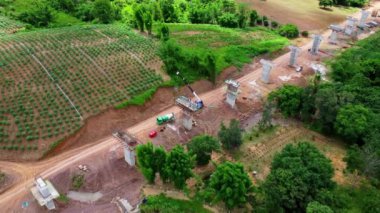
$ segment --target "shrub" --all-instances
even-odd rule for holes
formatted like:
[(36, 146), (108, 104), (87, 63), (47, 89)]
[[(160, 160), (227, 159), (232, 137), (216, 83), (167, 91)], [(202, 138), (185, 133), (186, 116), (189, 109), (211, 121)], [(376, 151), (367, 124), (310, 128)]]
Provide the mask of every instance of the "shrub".
[(220, 16), (218, 21), (220, 26), (225, 27), (233, 28), (237, 28), (238, 26), (238, 19), (235, 14), (230, 13), (226, 13), (221, 16)]
[(83, 174), (75, 174), (72, 178), (72, 188), (76, 190), (77, 190), (83, 186), (85, 179)]
[(278, 31), (278, 33), (282, 36), (289, 38), (294, 38), (298, 37), (299, 33), (298, 27), (295, 25), (291, 24), (288, 24), (281, 26)]
[(303, 37), (308, 37), (309, 36), (309, 32), (307, 31), (302, 31), (301, 34)]

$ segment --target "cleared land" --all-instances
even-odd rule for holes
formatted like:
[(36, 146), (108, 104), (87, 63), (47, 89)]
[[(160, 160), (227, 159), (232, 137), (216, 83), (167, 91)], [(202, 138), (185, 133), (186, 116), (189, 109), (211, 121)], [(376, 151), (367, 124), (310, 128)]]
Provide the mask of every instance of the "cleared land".
[(168, 24), (170, 32), (170, 37), (177, 41), (180, 44), (188, 51), (195, 52), (199, 54), (205, 54), (209, 51), (215, 54), (217, 61), (216, 65), (218, 71), (221, 71), (229, 66), (233, 65), (239, 67), (251, 61), (253, 57), (263, 53), (272, 52), (282, 49), (289, 41), (285, 38), (280, 36), (276, 33), (265, 28), (260, 27), (243, 29), (234, 29), (224, 28), (216, 25), (184, 24)]
[(157, 70), (148, 67), (160, 61), (155, 53), (157, 45), (154, 41), (139, 35), (121, 25), (107, 26), (74, 27), (50, 30), (44, 30), (28, 33), (0, 37), (0, 138), (2, 150), (7, 150), (9, 155), (14, 155), (10, 151), (39, 150), (30, 154), (27, 158), (38, 158), (54, 142), (76, 131), (83, 124), (85, 119), (105, 109), (155, 86), (160, 85), (163, 81)]
[(326, 28), (332, 23), (339, 23), (345, 20), (347, 15), (354, 13), (357, 9), (341, 7), (334, 7), (326, 9), (320, 9), (318, 0), (269, 0), (265, 1), (259, 0), (239, 0), (239, 2), (244, 3), (250, 6), (250, 8), (254, 9), (258, 11), (260, 15), (265, 15), (271, 19), (283, 24), (292, 23), (297, 25), (303, 30), (317, 30)]

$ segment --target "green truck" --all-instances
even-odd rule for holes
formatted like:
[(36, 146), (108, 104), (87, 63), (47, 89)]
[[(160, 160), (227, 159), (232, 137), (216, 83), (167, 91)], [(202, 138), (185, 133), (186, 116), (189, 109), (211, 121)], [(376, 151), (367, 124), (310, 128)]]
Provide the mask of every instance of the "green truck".
[(169, 113), (171, 114), (167, 114), (162, 116), (158, 116), (156, 120), (158, 125), (161, 125), (168, 122), (174, 121), (175, 119), (174, 113)]

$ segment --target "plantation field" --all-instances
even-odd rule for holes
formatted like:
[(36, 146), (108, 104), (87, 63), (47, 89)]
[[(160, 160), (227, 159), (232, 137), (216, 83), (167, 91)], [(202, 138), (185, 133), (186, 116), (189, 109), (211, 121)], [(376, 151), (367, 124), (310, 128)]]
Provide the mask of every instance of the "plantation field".
[(0, 149), (10, 151), (39, 150), (35, 157), (48, 149), (54, 142), (76, 131), (88, 117), (128, 99), (162, 83), (162, 78), (158, 71), (153, 68), (155, 64), (160, 62), (156, 55), (157, 44), (153, 41), (135, 33), (122, 25), (94, 25), (86, 27), (77, 26), (57, 29), (43, 30), (0, 37)]
[(168, 24), (171, 39), (172, 38), (182, 45), (189, 51), (194, 51), (200, 54), (204, 54), (208, 51), (212, 52), (216, 55), (218, 72), (229, 66), (234, 65), (239, 67), (251, 61), (253, 57), (259, 54), (276, 51), (284, 47), (289, 41), (285, 38), (280, 36), (276, 33), (265, 28), (255, 27), (257, 28), (237, 29), (223, 28), (217, 25), (195, 24)]
[(339, 23), (345, 20), (347, 16), (353, 13), (359, 9), (340, 7), (333, 7), (326, 9), (320, 9), (318, 0), (270, 0), (266, 1), (260, 0), (238, 0), (238, 2), (246, 4), (251, 8), (257, 10), (260, 15), (264, 15), (271, 19), (283, 24), (291, 23), (295, 24), (303, 30), (318, 30), (327, 28), (330, 24), (335, 23)]
[(1, 16), (0, 14), (0, 36), (2, 36), (6, 34), (10, 34), (18, 31), (19, 29), (24, 27), (25, 25), (23, 23), (16, 21), (10, 19), (4, 16)]

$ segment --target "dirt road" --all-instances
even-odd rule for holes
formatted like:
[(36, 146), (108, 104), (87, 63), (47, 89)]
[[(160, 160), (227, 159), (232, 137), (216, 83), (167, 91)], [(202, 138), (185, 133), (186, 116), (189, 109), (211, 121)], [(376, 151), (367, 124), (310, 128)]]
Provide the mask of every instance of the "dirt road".
[[(13, 173), (17, 175), (14, 185), (5, 192), (0, 195), (0, 205), (3, 212), (14, 212), (16, 205), (19, 209), (21, 200), (29, 190), (35, 176), (39, 175), (45, 178), (49, 177), (54, 174), (63, 169), (73, 165), (78, 164), (83, 160), (100, 152), (111, 148), (118, 145), (116, 140), (111, 136), (85, 146), (65, 152), (49, 159), (38, 162), (28, 163), (13, 163), (4, 161), (0, 161), (0, 168), (6, 172)], [(238, 79), (242, 86), (252, 87), (252, 84), (255, 84), (255, 89), (265, 96), (272, 90), (288, 82), (280, 80), (280, 75), (286, 75), (292, 78), (297, 78), (303, 74), (296, 75), (295, 71), (287, 66), (290, 54), (286, 53), (272, 61), (276, 65), (272, 71), (270, 84), (265, 84), (261, 82), (261, 67), (257, 64), (251, 64), (246, 67), (252, 71), (248, 74)], [(147, 132), (156, 128), (156, 115), (127, 129), (131, 133), (141, 139), (141, 141), (147, 141)], [(224, 100), (225, 87), (221, 87), (211, 91), (200, 95), (206, 106), (216, 105)], [(323, 56), (310, 56), (307, 50), (312, 46), (310, 42), (302, 47), (302, 52), (298, 59), (300, 65), (308, 67), (311, 62), (320, 60)], [(330, 31), (326, 31), (323, 35), (325, 39), (323, 40), (322, 48), (333, 49), (337, 49), (340, 47), (328, 45), (327, 40)], [(174, 106), (158, 114), (164, 114), (173, 112), (178, 116), (180, 113), (180, 108)], [(378, 1), (375, 6), (380, 6)], [(356, 14), (357, 18), (361, 14)]]

